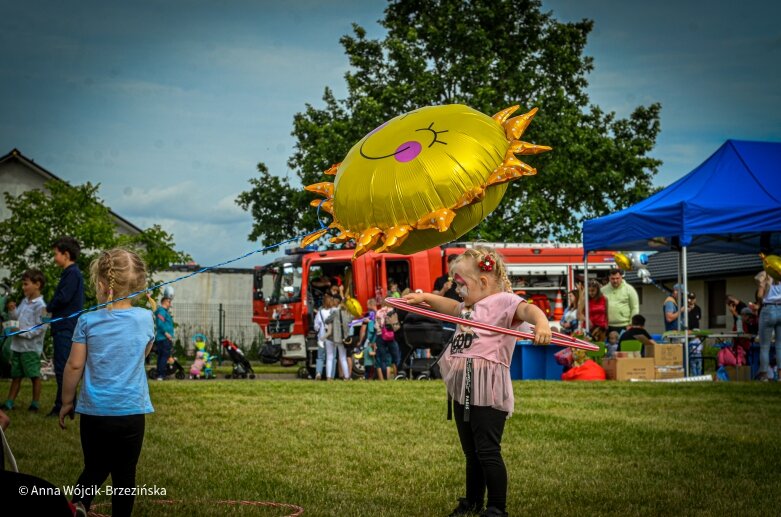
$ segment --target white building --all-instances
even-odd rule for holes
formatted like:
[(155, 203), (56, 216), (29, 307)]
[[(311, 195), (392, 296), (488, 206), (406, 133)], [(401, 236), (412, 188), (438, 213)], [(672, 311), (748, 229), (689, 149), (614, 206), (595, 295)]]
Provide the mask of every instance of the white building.
[[(60, 178), (22, 154), (18, 149), (14, 149), (0, 158), (0, 221), (11, 216), (3, 194), (7, 193), (12, 196), (17, 197), (28, 191), (44, 189), (46, 181), (65, 181)], [(140, 234), (142, 230), (114, 212), (109, 211), (116, 225), (117, 234), (134, 235)], [(0, 269), (0, 280), (8, 275), (8, 270)]]

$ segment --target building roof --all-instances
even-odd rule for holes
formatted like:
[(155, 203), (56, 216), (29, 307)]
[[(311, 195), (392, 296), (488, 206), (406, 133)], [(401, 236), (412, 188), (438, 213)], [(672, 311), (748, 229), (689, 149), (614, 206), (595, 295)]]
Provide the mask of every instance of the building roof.
[[(0, 164), (10, 160), (16, 160), (23, 164), (31, 170), (42, 176), (47, 180), (53, 180), (66, 183), (69, 183), (62, 179), (25, 156), (16, 147), (8, 153), (0, 158)], [(118, 223), (125, 227), (132, 232), (140, 234), (144, 231), (128, 220), (122, 217), (113, 211), (109, 209), (111, 216), (116, 219)]]
[[(688, 279), (722, 277), (749, 274), (755, 274), (762, 269), (762, 262), (758, 255), (731, 254), (719, 253), (698, 253), (688, 252), (687, 257)], [(665, 281), (678, 280), (678, 268), (679, 252), (661, 252), (650, 256), (647, 267), (653, 279), (657, 281)], [(626, 280), (631, 284), (642, 284), (636, 272), (632, 271), (626, 273)]]

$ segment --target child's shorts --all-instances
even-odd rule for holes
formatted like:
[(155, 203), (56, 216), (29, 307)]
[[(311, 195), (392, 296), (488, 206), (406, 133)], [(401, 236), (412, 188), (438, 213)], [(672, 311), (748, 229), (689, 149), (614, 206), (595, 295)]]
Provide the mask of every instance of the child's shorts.
[(36, 352), (21, 352), (13, 351), (11, 359), (11, 378), (35, 378), (40, 377), (40, 355)]

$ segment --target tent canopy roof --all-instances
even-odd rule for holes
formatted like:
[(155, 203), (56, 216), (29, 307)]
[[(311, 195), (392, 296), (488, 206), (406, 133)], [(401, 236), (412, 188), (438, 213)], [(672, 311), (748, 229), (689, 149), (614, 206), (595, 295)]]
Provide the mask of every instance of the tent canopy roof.
[(585, 251), (606, 249), (623, 250), (669, 250), (687, 246), (702, 252), (758, 253), (762, 249), (781, 250), (781, 143), (728, 140), (701, 165), (663, 190), (628, 208), (584, 223), (583, 238)]

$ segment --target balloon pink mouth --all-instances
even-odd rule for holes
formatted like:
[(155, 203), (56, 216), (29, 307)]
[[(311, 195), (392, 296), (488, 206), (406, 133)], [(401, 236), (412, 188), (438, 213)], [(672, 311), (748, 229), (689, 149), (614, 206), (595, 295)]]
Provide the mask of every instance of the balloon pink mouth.
[(422, 146), (419, 142), (415, 141), (409, 141), (404, 143), (399, 146), (394, 154), (396, 160), (403, 163), (408, 162), (412, 160), (418, 156), (422, 150)]

